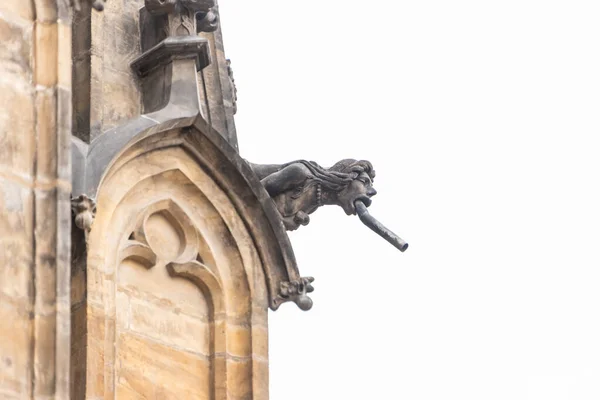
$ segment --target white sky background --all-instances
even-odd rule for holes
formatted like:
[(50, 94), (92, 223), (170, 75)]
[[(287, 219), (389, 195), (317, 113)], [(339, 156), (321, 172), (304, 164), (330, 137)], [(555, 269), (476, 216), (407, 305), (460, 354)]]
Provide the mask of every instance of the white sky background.
[(600, 198), (598, 187), (600, 115), (600, 3), (596, 1), (507, 0), (499, 1), (384, 1), (324, 0), (320, 2), (221, 0), (221, 15), (227, 54), (232, 60), (239, 95), (237, 123), (241, 155), (256, 163), (281, 163), (304, 157), (328, 167), (343, 157), (371, 159), (378, 174), (371, 213), (412, 245), (402, 254), (337, 207), (324, 207), (311, 216), (310, 225), (290, 234), (302, 276), (315, 276), (314, 308), (306, 313), (289, 304), (270, 316), (270, 383), (272, 400), (331, 399), (587, 400), (600, 398)]

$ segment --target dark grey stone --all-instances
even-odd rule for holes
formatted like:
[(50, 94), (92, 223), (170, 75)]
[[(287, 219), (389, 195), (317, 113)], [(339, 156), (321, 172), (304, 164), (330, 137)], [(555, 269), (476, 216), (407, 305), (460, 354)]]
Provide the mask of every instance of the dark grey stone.
[(137, 72), (139, 76), (144, 77), (154, 69), (172, 62), (176, 59), (182, 59), (186, 58), (195, 60), (198, 71), (210, 64), (210, 56), (207, 41), (201, 38), (193, 36), (177, 36), (167, 38), (155, 46), (144, 53), (132, 62), (132, 69)]
[(196, 15), (196, 22), (197, 26), (196, 33), (205, 32), (214, 32), (218, 29), (219, 23), (219, 17), (218, 6), (215, 6), (206, 12), (198, 12)]
[(324, 205), (338, 205), (349, 215), (358, 215), (362, 222), (401, 251), (405, 251), (409, 245), (369, 214), (367, 210), (371, 203), (371, 197), (377, 193), (372, 184), (375, 177), (375, 172), (370, 162), (363, 160), (344, 159), (329, 168), (323, 168), (313, 161), (299, 160), (280, 165), (267, 165), (249, 164), (259, 178), (276, 205), (286, 230), (295, 230), (301, 225), (307, 225), (310, 220), (309, 215)]

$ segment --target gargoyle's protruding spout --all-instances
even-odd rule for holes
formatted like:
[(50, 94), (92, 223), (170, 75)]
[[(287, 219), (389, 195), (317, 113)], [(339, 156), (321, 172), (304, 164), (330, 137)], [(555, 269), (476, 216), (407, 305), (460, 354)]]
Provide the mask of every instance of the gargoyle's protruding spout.
[(365, 204), (361, 200), (357, 200), (354, 204), (356, 209), (357, 214), (362, 222), (368, 227), (380, 236), (386, 240), (403, 253), (408, 247), (408, 243), (406, 242), (382, 224), (369, 213)]

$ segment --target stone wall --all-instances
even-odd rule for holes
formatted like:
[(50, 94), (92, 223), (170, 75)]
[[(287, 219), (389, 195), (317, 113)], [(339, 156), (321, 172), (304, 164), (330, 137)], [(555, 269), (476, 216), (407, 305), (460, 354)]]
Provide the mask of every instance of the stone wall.
[[(267, 313), (269, 301), (262, 261), (253, 238), (227, 190), (231, 184), (216, 177), (227, 161), (209, 157), (206, 146), (175, 146), (185, 138), (200, 136), (203, 132), (176, 129), (153, 135), (127, 149), (107, 172), (98, 193), (97, 212), (89, 239), (87, 311), (87, 399), (128, 398), (233, 400), (251, 399), (266, 400), (268, 396)], [(202, 163), (192, 154), (201, 148), (203, 156), (213, 161)]]
[(4, 0), (0, 4), (0, 101), (3, 105), (0, 115), (0, 318), (3, 322), (0, 326), (0, 397), (4, 399), (39, 398), (68, 398), (69, 376), (69, 342), (70, 206), (71, 67), (71, 19), (68, 8), (49, 0), (28, 1)]
[[(82, 140), (89, 142), (128, 119), (144, 113), (142, 103), (141, 82), (131, 69), (130, 63), (141, 54), (139, 18), (139, 10), (144, 4), (144, 0), (135, 0), (119, 1), (115, 0), (107, 2), (103, 13), (91, 13), (91, 103), (83, 98), (75, 106), (79, 120), (83, 122), (82, 132), (88, 121), (91, 131), (88, 138), (81, 134)], [(216, 130), (237, 148), (237, 137), (234, 120), (233, 89), (228, 72), (220, 27), (216, 32), (199, 34), (209, 40), (212, 63), (199, 76), (201, 99), (204, 114)], [(81, 78), (78, 82), (85, 82), (87, 66), (82, 59), (79, 69)], [(82, 13), (81, 24), (77, 21), (77, 26), (86, 26), (85, 13)], [(87, 36), (83, 30), (77, 34), (83, 40)], [(204, 92), (205, 88), (208, 95), (208, 108)]]
[[(205, 34), (210, 43), (213, 63), (202, 74), (215, 131), (205, 125), (191, 135), (188, 128), (177, 131), (180, 142), (215, 133), (220, 151), (233, 151), (226, 160), (217, 152), (207, 156), (205, 143), (185, 150), (172, 146), (172, 137), (152, 138), (151, 145), (164, 140), (166, 148), (149, 154), (138, 148), (139, 154), (114, 168), (112, 176), (106, 176), (98, 193), (99, 211), (87, 242), (87, 233), (72, 227), (71, 201), (72, 173), (71, 146), (73, 136), (84, 146), (112, 128), (142, 113), (140, 82), (130, 69), (130, 62), (140, 54), (138, 17), (143, 0), (110, 0), (102, 14), (92, 10), (89, 2), (79, 0), (80, 10), (71, 9), (71, 2), (52, 0), (1, 0), (0, 5), (0, 135), (0, 319), (6, 323), (0, 324), (0, 399), (82, 399), (146, 397), (153, 398), (268, 399), (267, 310), (281, 281), (297, 277), (289, 246), (273, 240), (272, 215), (266, 218), (254, 192), (248, 192), (248, 177), (220, 178), (211, 175), (201, 161), (205, 156), (216, 175), (246, 167), (230, 145), (237, 147), (233, 117), (232, 89), (219, 32)], [(232, 197), (233, 192), (246, 190), (245, 194)], [(263, 187), (256, 180), (252, 190)]]
[(131, 69), (130, 64), (140, 53), (139, 9), (144, 5), (144, 0), (137, 0), (119, 1), (108, 1), (102, 13), (92, 12), (91, 31), (91, 109), (90, 123), (92, 140), (125, 120), (141, 114), (142, 106), (139, 81)]

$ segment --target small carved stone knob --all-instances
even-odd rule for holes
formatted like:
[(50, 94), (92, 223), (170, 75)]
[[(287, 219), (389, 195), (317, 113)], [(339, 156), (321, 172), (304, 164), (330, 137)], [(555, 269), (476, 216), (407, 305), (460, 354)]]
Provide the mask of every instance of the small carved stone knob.
[(85, 195), (81, 195), (76, 198), (72, 199), (71, 202), (72, 211), (74, 215), (74, 221), (76, 226), (80, 229), (84, 231), (86, 236), (86, 242), (87, 240), (87, 236), (91, 229), (94, 220), (96, 209), (96, 205), (94, 200)]
[(281, 283), (280, 292), (281, 298), (294, 301), (301, 310), (306, 311), (311, 309), (313, 305), (313, 301), (307, 295), (307, 293), (312, 293), (314, 289), (311, 283), (315, 281), (313, 277), (305, 277), (294, 281)]
[(104, 10), (104, 6), (105, 2), (104, 0), (94, 0), (93, 4), (92, 5), (93, 8), (98, 11), (102, 11)]

